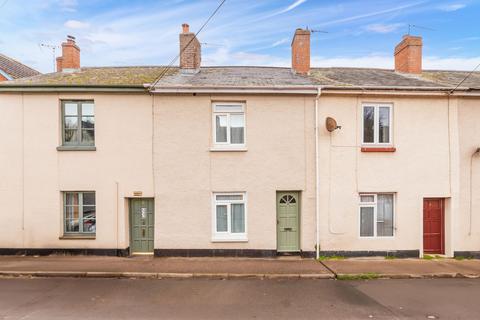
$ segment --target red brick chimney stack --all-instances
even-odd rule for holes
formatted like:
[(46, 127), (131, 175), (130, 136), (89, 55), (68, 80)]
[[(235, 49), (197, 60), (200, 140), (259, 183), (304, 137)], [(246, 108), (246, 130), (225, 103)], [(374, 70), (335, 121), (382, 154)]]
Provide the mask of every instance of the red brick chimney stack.
[(310, 73), (310, 30), (300, 29), (299, 27), (295, 32), (291, 45), (292, 51), (292, 69), (294, 73), (306, 75)]
[(57, 66), (57, 72), (62, 72), (68, 70), (73, 70), (80, 69), (80, 48), (76, 44), (75, 37), (71, 36), (67, 36), (67, 41), (62, 43), (62, 56), (56, 58)]
[(396, 72), (412, 74), (422, 74), (422, 37), (417, 36), (405, 35), (402, 40), (395, 48), (394, 56), (395, 58), (395, 70)]
[(198, 39), (196, 38), (194, 33), (190, 32), (188, 24), (184, 23), (182, 26), (182, 32), (179, 36), (180, 48), (180, 68), (182, 72), (189, 73), (195, 73), (199, 71), (201, 64), (201, 45)]

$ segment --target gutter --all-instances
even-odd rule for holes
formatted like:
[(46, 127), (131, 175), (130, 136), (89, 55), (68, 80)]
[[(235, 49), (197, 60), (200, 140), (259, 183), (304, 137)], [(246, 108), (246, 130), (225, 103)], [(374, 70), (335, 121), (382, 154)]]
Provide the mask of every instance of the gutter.
[(316, 247), (315, 245), (316, 253), (316, 259), (319, 259), (320, 248), (319, 219), (320, 214), (319, 205), (319, 193), (320, 195), (319, 189), (320, 185), (319, 176), (319, 148), (318, 144), (319, 136), (319, 128), (318, 111), (318, 107), (319, 99), (322, 93), (322, 87), (317, 87), (317, 94), (315, 100), (315, 160), (315, 180), (316, 186), (315, 193), (316, 191), (315, 200), (316, 227)]
[(223, 94), (243, 94), (247, 93), (252, 94), (290, 94), (313, 95), (317, 93), (316, 87), (300, 86), (281, 86), (259, 87), (253, 87), (248, 87), (164, 87), (156, 88), (150, 92), (156, 94), (190, 94), (194, 93), (201, 94), (216, 94), (214, 93)]
[(57, 85), (10, 85), (0, 85), (0, 92), (63, 92), (131, 92), (147, 92), (143, 86), (113, 86), (95, 85), (79, 86)]

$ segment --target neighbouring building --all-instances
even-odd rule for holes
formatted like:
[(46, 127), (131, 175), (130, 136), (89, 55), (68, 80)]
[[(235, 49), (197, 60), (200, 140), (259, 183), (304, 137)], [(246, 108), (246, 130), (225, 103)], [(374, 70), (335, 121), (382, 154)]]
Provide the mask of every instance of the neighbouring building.
[(5, 81), (12, 80), (40, 75), (41, 74), (37, 71), (15, 60), (0, 53), (0, 82)]
[(201, 66), (201, 44), (185, 23), (180, 37), (180, 63), (178, 67), (80, 67), (80, 48), (70, 36), (57, 63), (60, 72), (0, 83), (0, 165), (0, 201), (3, 205), (0, 215), (0, 254), (46, 254), (54, 252), (119, 255), (152, 254), (159, 256), (273, 256), (281, 253), (299, 253), (305, 256), (340, 254), (355, 256), (374, 255), (419, 256), (427, 253), (472, 256), (480, 256), (480, 128), (475, 121), (480, 118), (480, 73), (422, 70), (422, 41), (421, 37), (405, 36), (394, 51), (395, 70), (359, 68), (315, 68), (310, 66), (310, 31), (297, 29), (292, 42), (292, 68)]

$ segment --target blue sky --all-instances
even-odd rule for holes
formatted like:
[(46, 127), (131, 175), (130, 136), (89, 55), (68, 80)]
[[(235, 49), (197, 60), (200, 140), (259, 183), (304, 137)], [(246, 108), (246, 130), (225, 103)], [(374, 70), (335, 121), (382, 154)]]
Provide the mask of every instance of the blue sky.
[[(395, 45), (408, 30), (409, 24), (427, 27), (434, 30), (414, 28), (412, 33), (424, 36), (424, 68), (472, 70), (480, 61), (480, 0), (427, 1), (417, 0), (382, 1), (270, 0), (227, 0), (224, 6), (199, 37), (203, 44), (202, 61), (203, 65), (265, 65), (290, 66), (290, 42), (295, 29), (301, 26), (329, 33), (314, 33), (312, 37), (312, 66), (393, 67), (392, 51)], [(51, 51), (39, 47), (39, 43), (60, 44), (67, 34), (75, 35), (82, 50), (82, 66), (160, 65), (168, 63), (178, 52), (178, 36), (183, 22), (189, 23), (192, 31), (196, 31), (218, 5), (220, 0), (0, 0), (0, 52), (18, 59), (44, 72), (53, 71)]]

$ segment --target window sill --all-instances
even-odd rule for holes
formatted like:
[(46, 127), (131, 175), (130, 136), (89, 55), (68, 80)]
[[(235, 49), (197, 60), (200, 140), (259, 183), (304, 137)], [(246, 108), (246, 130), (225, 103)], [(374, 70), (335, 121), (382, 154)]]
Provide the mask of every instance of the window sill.
[(94, 240), (96, 239), (96, 235), (85, 235), (77, 234), (73, 234), (71, 235), (64, 235), (59, 237), (60, 240)]
[(245, 147), (211, 147), (210, 150), (210, 152), (245, 152), (249, 150)]
[(248, 238), (246, 237), (229, 238), (223, 237), (213, 237), (211, 240), (211, 242), (218, 242), (216, 243), (223, 242), (248, 242)]
[(387, 153), (396, 152), (396, 148), (394, 147), (362, 147), (361, 150), (361, 152), (380, 152)]
[(57, 151), (96, 151), (96, 147), (94, 146), (58, 146), (57, 149)]

